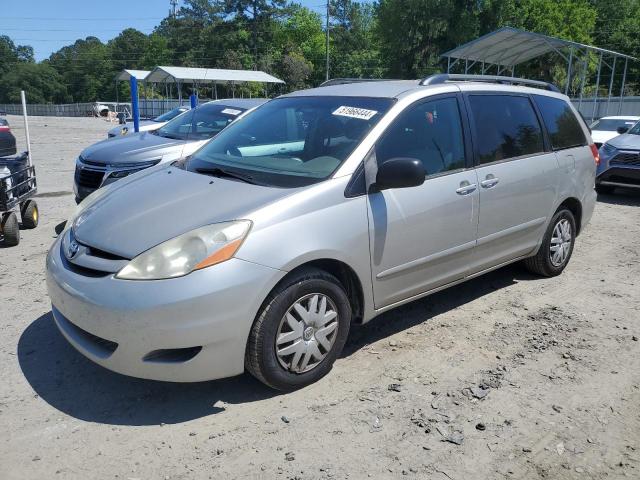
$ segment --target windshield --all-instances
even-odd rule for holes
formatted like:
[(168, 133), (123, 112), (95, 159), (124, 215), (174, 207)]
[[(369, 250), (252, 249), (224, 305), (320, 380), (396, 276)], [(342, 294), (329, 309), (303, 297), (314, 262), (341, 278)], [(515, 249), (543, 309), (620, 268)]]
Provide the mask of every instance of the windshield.
[(154, 122), (167, 122), (171, 120), (180, 114), (188, 110), (188, 108), (184, 107), (177, 107), (153, 119)]
[(631, 134), (640, 135), (640, 121), (636, 123), (635, 124), (627, 133)]
[(162, 137), (185, 140), (203, 140), (211, 138), (216, 135), (221, 131), (239, 115), (246, 109), (235, 107), (229, 107), (222, 104), (207, 104), (190, 110), (178, 116), (153, 133)]
[(388, 98), (299, 96), (281, 98), (268, 102), (223, 132), (193, 155), (186, 166), (188, 170), (204, 173), (208, 170), (219, 169), (247, 175), (256, 183), (275, 186), (290, 187), (308, 185), (329, 177), (353, 151), (371, 129), (389, 109), (394, 100)]
[(591, 127), (592, 130), (603, 131), (607, 131), (616, 132), (619, 127), (631, 127), (635, 122), (634, 120), (614, 119), (600, 119), (592, 124)]

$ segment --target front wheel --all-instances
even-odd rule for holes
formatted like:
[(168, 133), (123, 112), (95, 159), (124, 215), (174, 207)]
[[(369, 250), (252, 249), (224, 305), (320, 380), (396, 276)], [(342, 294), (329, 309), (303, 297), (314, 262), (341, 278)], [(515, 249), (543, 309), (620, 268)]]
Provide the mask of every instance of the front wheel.
[(0, 233), (3, 238), (5, 246), (9, 247), (18, 245), (20, 241), (20, 235), (19, 224), (17, 216), (14, 212), (6, 212), (1, 216), (0, 227)]
[(558, 275), (562, 272), (568, 263), (573, 251), (576, 233), (576, 223), (572, 212), (562, 207), (553, 217), (548, 227), (539, 250), (535, 256), (525, 259), (524, 264), (529, 271), (543, 276), (550, 277)]
[(250, 373), (265, 384), (277, 390), (292, 391), (313, 383), (327, 374), (344, 347), (351, 323), (351, 306), (342, 285), (334, 276), (318, 269), (308, 269), (294, 275), (271, 293), (265, 302), (251, 330), (246, 351), (245, 366)]
[(21, 216), (23, 227), (26, 229), (32, 229), (37, 227), (39, 220), (39, 212), (37, 204), (34, 200), (29, 199), (21, 205)]

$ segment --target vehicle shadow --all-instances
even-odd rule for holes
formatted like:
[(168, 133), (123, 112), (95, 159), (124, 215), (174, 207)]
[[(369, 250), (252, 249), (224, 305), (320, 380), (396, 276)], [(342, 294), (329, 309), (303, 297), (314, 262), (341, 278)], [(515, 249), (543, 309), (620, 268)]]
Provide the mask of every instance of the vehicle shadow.
[(640, 190), (632, 189), (617, 188), (613, 194), (598, 194), (597, 201), (601, 203), (605, 203), (615, 205), (636, 206), (640, 206)]
[[(223, 412), (226, 404), (242, 404), (273, 397), (280, 394), (263, 385), (248, 374), (229, 379), (196, 383), (177, 383), (159, 382), (129, 377), (112, 372), (91, 362), (74, 349), (62, 336), (55, 325), (50, 311), (31, 323), (20, 337), (17, 354), (20, 366), (25, 377), (37, 394), (53, 407), (77, 419), (105, 424), (138, 426), (143, 425), (174, 424)], [(353, 328), (341, 357), (349, 356), (365, 346), (405, 330), (489, 293), (517, 283), (538, 278), (516, 265), (503, 268), (478, 278), (392, 310), (361, 327)]]
[(431, 295), (388, 311), (364, 325), (352, 329), (347, 343), (343, 351), (342, 357), (349, 356), (365, 346), (428, 321), (435, 317), (490, 293), (510, 286), (522, 281), (536, 280), (541, 278), (528, 272), (517, 263), (494, 271), (474, 279), (441, 291)]
[(246, 403), (276, 396), (277, 392), (263, 385), (248, 374), (233, 378), (210, 382), (190, 383), (174, 383), (137, 379), (112, 372), (91, 362), (74, 349), (59, 332), (53, 320), (52, 313), (48, 312), (31, 323), (20, 337), (17, 350), (19, 364), (26, 379), (37, 394), (53, 407), (75, 418), (93, 422), (118, 425), (142, 425), (175, 424), (225, 411), (224, 403), (233, 404)]

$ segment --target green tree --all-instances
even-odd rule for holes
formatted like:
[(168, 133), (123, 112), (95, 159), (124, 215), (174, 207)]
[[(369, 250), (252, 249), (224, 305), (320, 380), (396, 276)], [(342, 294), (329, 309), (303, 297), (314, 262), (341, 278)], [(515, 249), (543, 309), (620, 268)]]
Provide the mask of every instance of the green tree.
[(20, 91), (24, 89), (29, 103), (64, 103), (69, 101), (70, 97), (65, 86), (63, 78), (58, 73), (58, 72), (47, 63), (34, 63), (22, 62), (5, 71), (0, 78), (0, 103), (20, 103), (21, 99)]

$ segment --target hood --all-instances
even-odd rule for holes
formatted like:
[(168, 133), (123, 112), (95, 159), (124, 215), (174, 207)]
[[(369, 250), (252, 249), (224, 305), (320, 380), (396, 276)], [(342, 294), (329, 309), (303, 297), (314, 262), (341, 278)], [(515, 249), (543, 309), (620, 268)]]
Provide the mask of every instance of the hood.
[(73, 223), (74, 234), (81, 243), (122, 257), (131, 259), (152, 247), (191, 230), (209, 224), (244, 218), (252, 211), (291, 194), (297, 190), (259, 186), (190, 172), (173, 167), (159, 167), (133, 175), (127, 179), (112, 184), (109, 191), (84, 210)]
[(600, 144), (604, 143), (613, 138), (620, 135), (616, 132), (597, 130), (593, 130), (591, 133), (592, 138), (595, 143), (600, 143)]
[(632, 134), (622, 134), (608, 141), (608, 145), (609, 144), (619, 149), (626, 150), (640, 150), (640, 135)]
[(180, 149), (186, 141), (161, 137), (150, 132), (140, 132), (101, 141), (83, 150), (81, 154), (82, 158), (88, 161), (106, 164), (113, 164), (132, 163), (159, 159), (168, 152), (174, 153), (176, 149)]
[[(140, 131), (145, 131), (154, 130), (162, 126), (167, 122), (157, 122), (149, 120), (147, 121), (140, 121), (139, 125)], [(122, 124), (112, 128), (107, 132), (112, 135), (121, 136), (121, 132), (122, 128), (127, 128), (129, 134), (134, 133), (134, 126), (132, 122), (130, 123)]]

